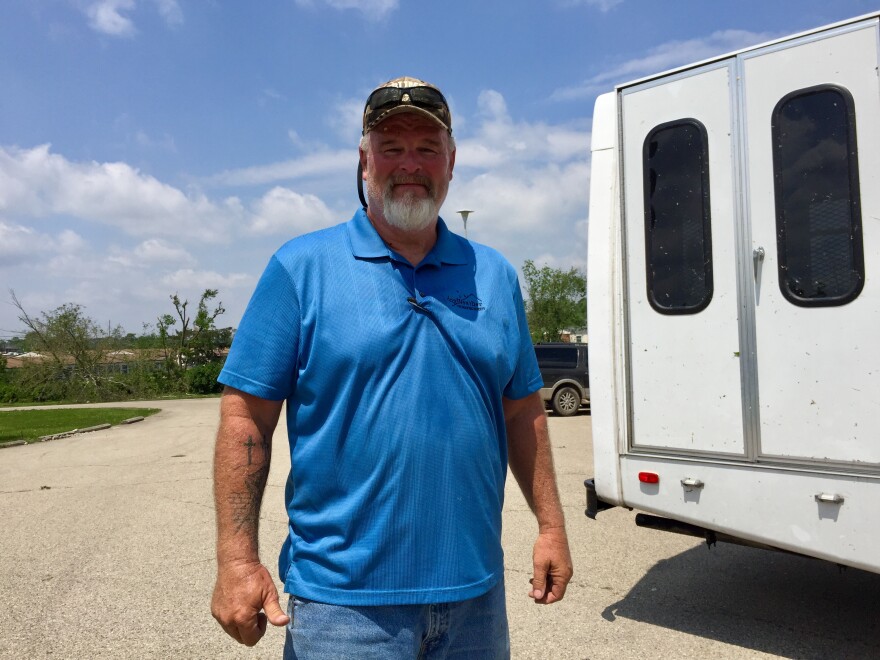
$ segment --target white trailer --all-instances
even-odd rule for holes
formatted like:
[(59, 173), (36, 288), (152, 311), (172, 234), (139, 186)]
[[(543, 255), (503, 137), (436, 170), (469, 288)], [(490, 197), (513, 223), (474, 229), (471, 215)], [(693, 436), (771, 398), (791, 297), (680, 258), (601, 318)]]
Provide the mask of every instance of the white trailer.
[(595, 477), (587, 481), (589, 515), (613, 505), (638, 509), (637, 524), (794, 552), (880, 573), (880, 119), (878, 12), (625, 84), (597, 99), (593, 120), (588, 269), (591, 398)]

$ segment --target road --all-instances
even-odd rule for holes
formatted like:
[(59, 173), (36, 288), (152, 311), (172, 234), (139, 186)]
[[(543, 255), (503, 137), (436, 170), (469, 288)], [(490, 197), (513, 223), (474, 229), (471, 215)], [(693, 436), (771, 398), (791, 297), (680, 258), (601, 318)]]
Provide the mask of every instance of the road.
[[(254, 649), (243, 648), (227, 638), (211, 617), (208, 608), (214, 573), (214, 524), (211, 494), (211, 452), (218, 411), (218, 399), (129, 404), (162, 407), (162, 412), (138, 424), (0, 451), (0, 658), (14, 660), (34, 658), (280, 658), (284, 630), (272, 629)], [(592, 472), (590, 416), (549, 419), (575, 565), (575, 575), (565, 600), (551, 607), (536, 606), (526, 597), (536, 523), (510, 478), (504, 514), (507, 589), (514, 659), (693, 658), (880, 658), (880, 576), (804, 558), (727, 545), (708, 548), (698, 540), (634, 527), (632, 511), (610, 510), (593, 522), (585, 518), (583, 479)], [(261, 543), (265, 563), (273, 570), (286, 527), (282, 487), (289, 464), (282, 425), (276, 434), (272, 469), (262, 516)]]

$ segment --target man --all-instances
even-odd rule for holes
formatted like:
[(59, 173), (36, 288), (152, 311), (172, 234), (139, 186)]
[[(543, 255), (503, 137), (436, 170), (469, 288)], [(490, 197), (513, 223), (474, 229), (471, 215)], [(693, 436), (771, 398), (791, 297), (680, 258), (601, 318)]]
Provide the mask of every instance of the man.
[[(285, 658), (424, 657), (509, 658), (500, 532), (504, 484), (508, 462), (539, 522), (530, 595), (539, 604), (561, 600), (573, 570), (557, 491), (543, 404), (537, 392), (541, 384), (514, 269), (495, 251), (452, 234), (438, 214), (451, 180), (455, 158), (451, 114), (439, 89), (414, 78), (399, 78), (377, 88), (366, 101), (359, 160), (369, 202), (349, 222), (291, 240), (273, 256), (252, 297), (219, 380), (225, 385), (215, 456), (215, 494), (218, 528), (218, 573), (211, 611), (229, 635), (247, 645), (256, 644), (268, 624), (287, 626)], [(260, 505), (269, 469), (272, 435), (285, 400), (292, 467), (285, 487), (290, 529), (278, 565), (289, 598), (288, 613), (282, 611), (272, 579), (258, 557), (257, 536)]]

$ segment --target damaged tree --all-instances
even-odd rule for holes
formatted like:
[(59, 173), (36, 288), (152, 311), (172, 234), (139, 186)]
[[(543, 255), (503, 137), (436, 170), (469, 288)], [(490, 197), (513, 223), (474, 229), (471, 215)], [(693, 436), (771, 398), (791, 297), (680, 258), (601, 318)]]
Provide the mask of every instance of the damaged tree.
[(31, 391), (34, 400), (102, 400), (116, 398), (126, 393), (127, 386), (116, 379), (107, 365), (112, 362), (110, 353), (119, 347), (122, 334), (121, 327), (104, 330), (92, 319), (86, 316), (81, 305), (67, 303), (49, 312), (42, 312), (38, 318), (28, 313), (14, 291), (10, 291), (12, 303), (19, 311), (19, 319), (27, 328), (26, 343), (30, 356), (20, 375), (20, 385)]

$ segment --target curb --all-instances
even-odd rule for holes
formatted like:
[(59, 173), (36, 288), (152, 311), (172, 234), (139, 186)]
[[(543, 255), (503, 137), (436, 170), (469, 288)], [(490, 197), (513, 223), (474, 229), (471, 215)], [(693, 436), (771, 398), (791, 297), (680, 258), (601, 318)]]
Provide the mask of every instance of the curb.
[(37, 442), (44, 442), (64, 438), (83, 433), (91, 432), (111, 428), (112, 424), (107, 423), (97, 425), (80, 429), (76, 429), (66, 432), (44, 436), (37, 438)]

